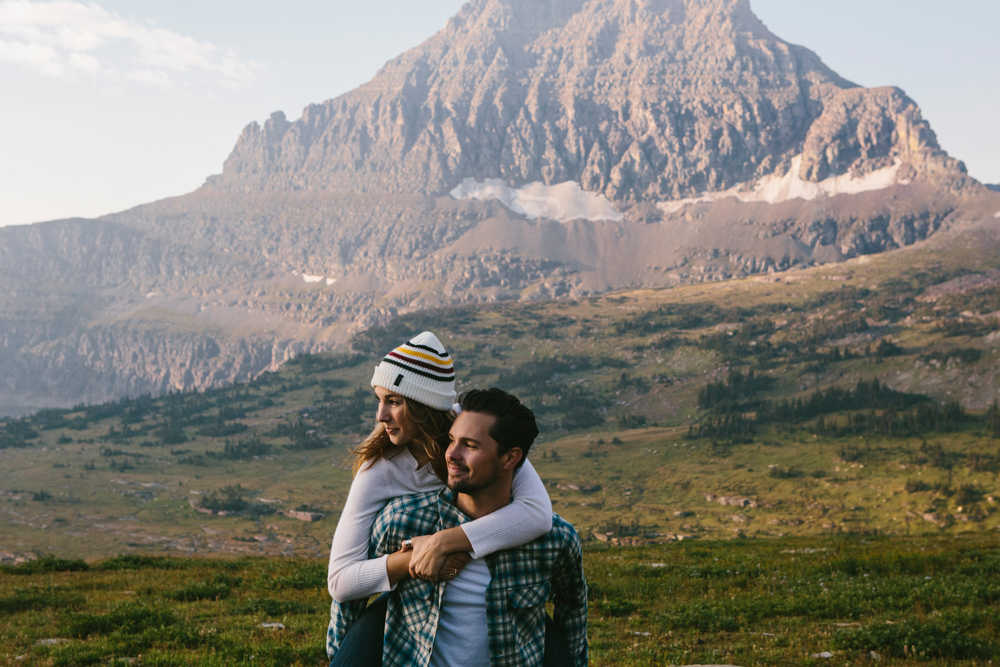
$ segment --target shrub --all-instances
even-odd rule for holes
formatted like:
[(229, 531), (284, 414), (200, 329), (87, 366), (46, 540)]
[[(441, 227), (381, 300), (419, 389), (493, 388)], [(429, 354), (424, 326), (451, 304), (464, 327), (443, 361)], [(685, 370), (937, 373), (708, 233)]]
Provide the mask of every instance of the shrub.
[(260, 438), (255, 437), (245, 441), (232, 442), (226, 439), (223, 452), (208, 452), (207, 455), (212, 458), (219, 458), (231, 460), (242, 460), (251, 459), (255, 456), (267, 456), (273, 452), (273, 446), (258, 439)]
[(303, 566), (290, 576), (275, 577), (261, 580), (258, 584), (261, 588), (276, 590), (285, 589), (291, 589), (302, 590), (314, 588), (326, 589), (327, 583), (327, 569), (323, 563), (311, 563)]
[(31, 575), (56, 572), (76, 572), (87, 571), (91, 568), (84, 560), (66, 560), (50, 555), (46, 555), (36, 559), (12, 566), (0, 566), (0, 572), (7, 574), (24, 575)]
[(640, 605), (631, 601), (617, 597), (609, 598), (606, 597), (600, 600), (595, 600), (593, 603), (595, 610), (599, 615), (615, 617), (625, 617), (629, 616), (640, 608)]
[(988, 411), (987, 420), (990, 433), (993, 438), (1000, 438), (1000, 402), (995, 400)]
[(912, 657), (962, 660), (989, 657), (991, 652), (987, 643), (970, 636), (961, 628), (951, 627), (944, 621), (926, 622), (908, 620), (898, 624), (873, 624), (858, 630), (842, 631), (835, 634), (833, 640), (834, 648), (844, 650), (877, 651), (885, 657), (900, 658)]
[(954, 499), (958, 505), (969, 505), (981, 501), (984, 495), (983, 491), (970, 484), (962, 484), (956, 492)]
[(269, 598), (253, 598), (233, 608), (233, 613), (239, 615), (255, 613), (261, 613), (271, 616), (280, 616), (294, 614), (313, 614), (316, 610), (314, 606), (292, 600), (280, 600)]
[(169, 422), (161, 428), (154, 432), (154, 435), (159, 438), (161, 444), (165, 446), (181, 444), (188, 441), (188, 438), (184, 431), (182, 424), (175, 422)]
[(116, 571), (150, 569), (184, 569), (195, 566), (197, 562), (185, 559), (156, 556), (149, 556), (130, 554), (120, 554), (95, 565), (94, 569), (101, 571)]
[(221, 420), (204, 426), (197, 431), (198, 435), (209, 437), (223, 437), (235, 435), (248, 431), (248, 426), (241, 422), (227, 422)]
[(983, 351), (975, 348), (955, 348), (948, 350), (931, 352), (920, 356), (919, 359), (926, 362), (935, 361), (946, 365), (951, 359), (955, 359), (960, 363), (966, 365), (974, 363), (980, 360), (983, 355)]
[(617, 417), (619, 427), (623, 430), (630, 430), (634, 429), (645, 428), (647, 424), (647, 418), (643, 415), (636, 415), (625, 412), (621, 412)]
[(239, 512), (247, 509), (248, 503), (242, 495), (248, 491), (240, 485), (233, 486), (228, 485), (217, 491), (214, 491), (202, 497), (199, 506), (214, 512)]
[(909, 493), (915, 493), (928, 491), (932, 489), (932, 486), (920, 480), (911, 480), (906, 481), (905, 490)]
[(776, 479), (791, 479), (800, 478), (804, 476), (803, 472), (794, 467), (786, 468), (780, 466), (776, 466), (769, 469), (768, 477)]
[(724, 613), (713, 604), (699, 601), (695, 601), (684, 604), (677, 604), (663, 619), (668, 628), (698, 630), (704, 632), (732, 632), (739, 629), (737, 618)]
[(876, 357), (880, 359), (897, 356), (904, 354), (904, 350), (894, 342), (884, 338), (880, 340), (875, 352)]
[(202, 600), (215, 600), (224, 599), (230, 595), (232, 591), (231, 587), (227, 584), (223, 582), (211, 581), (213, 582), (193, 582), (175, 591), (169, 592), (164, 596), (169, 599), (184, 602), (192, 602)]
[(15, 613), (33, 610), (41, 610), (77, 606), (85, 603), (85, 598), (77, 594), (67, 594), (52, 586), (41, 587), (32, 585), (27, 589), (16, 588), (13, 595), (0, 598), (0, 613)]
[(112, 633), (129, 634), (140, 634), (148, 628), (169, 626), (177, 622), (175, 614), (168, 609), (150, 607), (141, 602), (126, 602), (118, 604), (105, 614), (82, 613), (71, 616), (66, 628), (71, 637), (84, 638), (94, 635), (104, 635)]

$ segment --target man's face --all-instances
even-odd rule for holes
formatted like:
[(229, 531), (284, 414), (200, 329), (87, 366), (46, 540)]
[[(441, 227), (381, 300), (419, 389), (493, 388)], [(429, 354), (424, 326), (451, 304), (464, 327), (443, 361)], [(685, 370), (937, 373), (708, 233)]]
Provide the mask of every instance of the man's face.
[(461, 493), (471, 493), (491, 486), (497, 482), (503, 468), (503, 462), (498, 454), (498, 443), (489, 435), (489, 430), (495, 421), (495, 417), (473, 412), (462, 412), (457, 417), (450, 430), (450, 442), (446, 455), (448, 478), (447, 483), (449, 488)]

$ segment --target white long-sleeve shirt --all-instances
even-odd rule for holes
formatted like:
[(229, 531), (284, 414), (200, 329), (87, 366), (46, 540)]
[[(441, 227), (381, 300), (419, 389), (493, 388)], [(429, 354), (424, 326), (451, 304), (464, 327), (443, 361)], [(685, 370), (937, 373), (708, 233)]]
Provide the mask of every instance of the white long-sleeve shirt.
[[(368, 559), (368, 546), (375, 518), (390, 500), (397, 497), (440, 489), (443, 485), (429, 464), (421, 467), (406, 447), (402, 447), (392, 458), (382, 458), (366, 466), (355, 476), (333, 538), (328, 570), (328, 589), (331, 596), (339, 602), (362, 599), (391, 590), (387, 569), (387, 555), (377, 559)], [(513, 502), (500, 510), (461, 526), (473, 547), (473, 557), (477, 559), (501, 550), (525, 544), (549, 532), (552, 525), (552, 506), (543, 483), (529, 461), (525, 460), (523, 466), (515, 473), (512, 487)]]

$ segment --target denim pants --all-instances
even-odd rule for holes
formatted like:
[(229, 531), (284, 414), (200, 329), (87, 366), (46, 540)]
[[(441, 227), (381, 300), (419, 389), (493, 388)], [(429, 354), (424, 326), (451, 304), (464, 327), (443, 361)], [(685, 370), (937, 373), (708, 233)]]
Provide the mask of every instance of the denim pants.
[[(370, 604), (362, 615), (351, 627), (329, 667), (381, 667), (382, 659), (385, 619), (389, 593), (380, 596)], [(573, 667), (573, 661), (563, 633), (547, 614), (546, 619), (546, 638), (543, 662), (543, 667)]]

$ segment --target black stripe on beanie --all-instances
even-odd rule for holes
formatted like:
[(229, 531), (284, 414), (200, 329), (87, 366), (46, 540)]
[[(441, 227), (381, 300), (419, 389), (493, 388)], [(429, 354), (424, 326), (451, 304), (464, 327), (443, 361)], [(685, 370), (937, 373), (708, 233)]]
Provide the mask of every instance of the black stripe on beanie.
[(383, 359), (383, 363), (391, 364), (404, 369), (417, 375), (438, 381), (440, 382), (449, 383), (453, 381), (453, 374), (448, 377), (444, 377), (416, 369), (412, 367), (392, 359)]
[(392, 351), (383, 359), (388, 360), (394, 360), (428, 370), (429, 371), (451, 376), (454, 376), (454, 368), (450, 366), (446, 368), (443, 368), (430, 363), (409, 358), (407, 355)]

